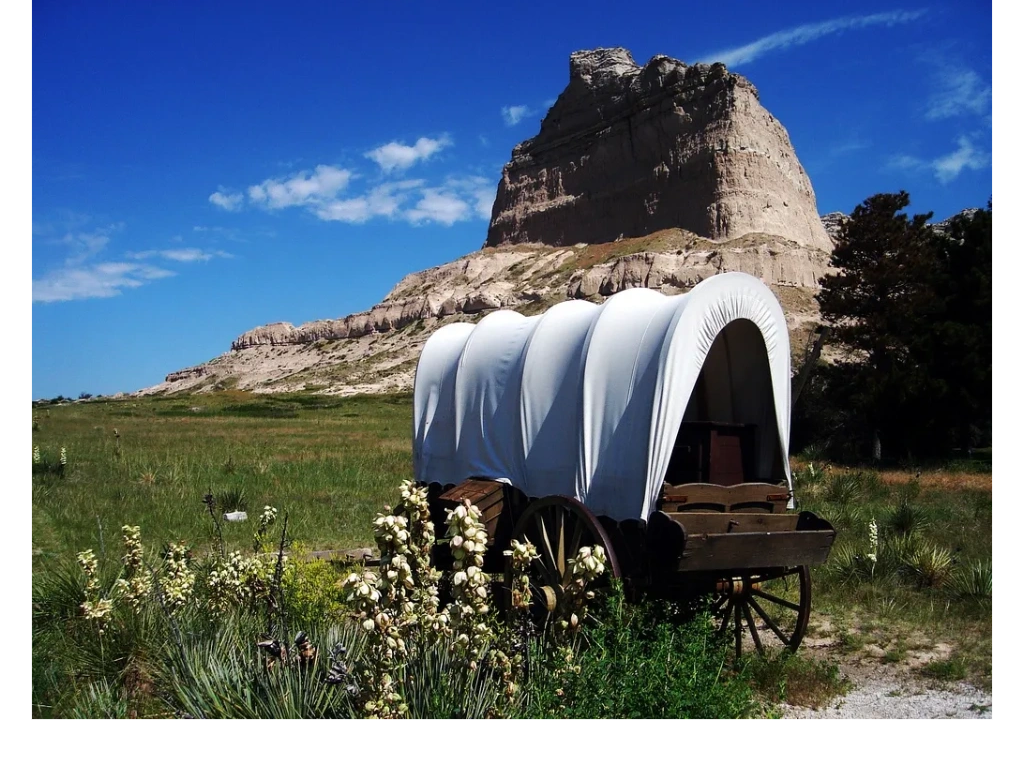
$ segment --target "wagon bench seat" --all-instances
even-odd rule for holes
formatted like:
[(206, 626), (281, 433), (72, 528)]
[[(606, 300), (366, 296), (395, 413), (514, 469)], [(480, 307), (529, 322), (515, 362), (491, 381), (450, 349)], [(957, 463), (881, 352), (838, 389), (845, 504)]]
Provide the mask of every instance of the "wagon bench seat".
[(661, 510), (667, 512), (684, 512), (694, 510), (713, 510), (723, 512), (740, 512), (744, 511), (778, 513), (785, 513), (791, 495), (786, 485), (757, 482), (726, 486), (708, 483), (688, 483), (680, 485), (671, 485), (666, 482), (662, 488), (659, 505)]

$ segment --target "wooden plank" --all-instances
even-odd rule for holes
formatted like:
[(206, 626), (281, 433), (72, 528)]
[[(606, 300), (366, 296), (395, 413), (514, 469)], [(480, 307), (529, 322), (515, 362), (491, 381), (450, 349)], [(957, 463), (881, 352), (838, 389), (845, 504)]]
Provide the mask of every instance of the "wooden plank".
[(712, 430), (710, 442), (710, 474), (708, 479), (713, 483), (727, 486), (744, 483), (743, 458), (743, 441), (744, 433), (739, 431), (732, 431), (727, 429)]
[(478, 505), (483, 501), (494, 496), (496, 500), (500, 498), (503, 484), (497, 481), (471, 479), (464, 481), (445, 492), (439, 497), (439, 501), (461, 503), (465, 500), (470, 500), (472, 504)]
[(732, 533), (689, 536), (678, 564), (678, 571), (737, 570), (822, 564), (827, 559), (835, 537), (834, 530), (806, 531), (775, 532), (773, 533)]
[(750, 513), (696, 512), (688, 511), (686, 512), (668, 512), (669, 517), (682, 525), (688, 535), (760, 532), (778, 532), (795, 530), (799, 519), (797, 515), (792, 513), (773, 514), (769, 513)]
[(662, 509), (667, 507), (667, 511), (676, 511), (684, 509), (712, 509), (720, 511), (761, 510), (777, 513), (786, 511), (790, 494), (784, 484), (756, 483), (744, 483), (728, 486), (706, 483), (691, 483), (675, 486), (665, 484), (662, 489), (661, 499)]

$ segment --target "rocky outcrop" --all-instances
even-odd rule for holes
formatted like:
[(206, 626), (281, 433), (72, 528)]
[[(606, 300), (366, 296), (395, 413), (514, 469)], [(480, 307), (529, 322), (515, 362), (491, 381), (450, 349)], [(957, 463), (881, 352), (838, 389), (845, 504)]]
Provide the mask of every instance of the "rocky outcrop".
[[(840, 211), (824, 214), (820, 219), (825, 229), (830, 236), (833, 243), (837, 244), (843, 224), (848, 221), (850, 216)], [(941, 221), (927, 224), (934, 232), (943, 235), (948, 235), (952, 224), (957, 219), (971, 219), (979, 208), (965, 208), (954, 215)]]
[(978, 208), (967, 208), (944, 220), (929, 225), (937, 233), (943, 235), (950, 235), (951, 227), (955, 220), (971, 220), (979, 210)]
[(686, 291), (706, 278), (721, 272), (740, 271), (756, 276), (769, 285), (798, 287), (810, 291), (818, 290), (821, 276), (830, 272), (829, 261), (825, 253), (786, 242), (769, 241), (686, 253), (664, 253), (646, 252), (618, 258), (610, 262), (599, 264), (574, 275), (567, 289), (568, 297), (586, 299), (599, 295), (606, 297), (628, 288), (645, 287), (668, 292)]
[(401, 329), (422, 320), (475, 314), (490, 310), (572, 298), (604, 297), (629, 287), (641, 286), (670, 291), (683, 291), (712, 275), (727, 271), (742, 271), (761, 278), (765, 283), (816, 290), (820, 277), (829, 271), (827, 253), (771, 236), (755, 234), (721, 244), (675, 232), (674, 240), (663, 234), (644, 244), (645, 251), (623, 256), (618, 251), (640, 244), (611, 245), (594, 254), (585, 246), (567, 249), (515, 249), (507, 251), (482, 250), (450, 263), (407, 276), (373, 309), (342, 318), (314, 321), (298, 326), (287, 323), (273, 323), (247, 331), (231, 344), (234, 351), (261, 346), (299, 345), (324, 340), (352, 339)]
[(165, 382), (170, 383), (193, 380), (205, 376), (209, 373), (208, 368), (204, 363), (199, 365), (183, 369), (176, 372), (172, 372), (165, 377)]
[(835, 211), (824, 215), (820, 218), (823, 226), (835, 245), (840, 237), (842, 226), (850, 217), (841, 211)]
[(485, 246), (493, 247), (529, 242), (560, 245), (638, 237), (657, 230), (679, 227), (710, 239), (725, 240), (761, 231), (829, 252), (832, 244), (819, 218), (811, 183), (796, 157), (784, 127), (760, 104), (756, 88), (742, 76), (728, 72), (723, 64), (689, 66), (666, 56), (656, 56), (641, 68), (626, 49), (614, 48), (575, 52), (570, 58), (570, 81), (544, 119), (538, 135), (516, 147), (503, 170)]

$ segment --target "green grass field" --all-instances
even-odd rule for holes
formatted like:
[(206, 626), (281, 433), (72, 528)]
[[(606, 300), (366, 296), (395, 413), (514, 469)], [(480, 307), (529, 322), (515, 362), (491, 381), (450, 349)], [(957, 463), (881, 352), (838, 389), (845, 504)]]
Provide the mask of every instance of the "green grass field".
[[(151, 545), (180, 540), (194, 543), (209, 538), (210, 518), (201, 500), (210, 491), (222, 502), (240, 499), (249, 512), (256, 513), (269, 504), (290, 515), (291, 536), (318, 550), (358, 546), (371, 542), (370, 521), (383, 504), (393, 502), (400, 481), (411, 476), (411, 440), (412, 402), (410, 396), (359, 398), (280, 396), (259, 397), (233, 391), (191, 398), (83, 403), (36, 409), (33, 439), (44, 462), (33, 479), (33, 556), (35, 569), (58, 557), (68, 557), (86, 547), (118, 556), (119, 530), (123, 524), (141, 525)], [(251, 535), (245, 524), (225, 524), (228, 543)], [(64, 476), (45, 470), (46, 463), (56, 465), (61, 447), (66, 448), (68, 462)]]
[[(396, 504), (400, 481), (411, 476), (412, 401), (410, 395), (340, 398), (304, 394), (261, 396), (228, 390), (214, 395), (64, 404), (33, 409), (32, 525), (33, 577), (37, 583), (55, 571), (73, 568), (76, 553), (89, 547), (111, 571), (119, 565), (121, 525), (141, 525), (146, 548), (154, 552), (171, 542), (184, 542), (197, 550), (212, 548), (214, 527), (202, 498), (211, 491), (219, 510), (246, 509), (252, 520), (223, 525), (227, 548), (250, 548), (252, 527), (265, 504), (289, 515), (289, 536), (304, 549), (339, 549), (372, 545), (371, 520), (384, 503)], [(815, 571), (811, 636), (832, 639), (840, 657), (878, 647), (885, 663), (903, 663), (938, 644), (950, 645), (950, 655), (916, 668), (917, 674), (940, 681), (968, 680), (985, 687), (992, 685), (992, 477), (988, 460), (925, 470), (917, 479), (912, 471), (855, 471), (814, 461), (795, 461), (798, 505), (831, 520), (840, 533), (829, 562)], [(813, 659), (808, 647), (787, 663), (752, 662), (742, 676), (765, 699), (826, 698), (847, 688), (834, 666)], [(34, 688), (40, 714), (89, 713), (63, 695), (55, 707), (52, 694), (69, 683), (59, 672), (81, 673), (80, 644), (62, 643), (55, 621), (40, 622), (37, 638), (68, 652)], [(74, 596), (53, 589), (35, 593), (33, 611), (57, 612), (46, 603), (64, 598), (62, 618), (74, 618)], [(83, 687), (119, 703), (123, 693), (82, 674)], [(124, 682), (124, 672), (114, 666), (102, 682)], [(318, 582), (337, 580), (342, 572), (318, 571)], [(877, 545), (872, 544), (870, 526), (877, 523)]]

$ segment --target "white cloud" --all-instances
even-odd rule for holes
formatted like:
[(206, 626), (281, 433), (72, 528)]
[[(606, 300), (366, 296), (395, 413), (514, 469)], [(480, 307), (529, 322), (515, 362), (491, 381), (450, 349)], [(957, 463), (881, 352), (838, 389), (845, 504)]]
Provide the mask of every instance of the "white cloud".
[(965, 136), (958, 138), (958, 149), (951, 153), (935, 159), (932, 162), (934, 172), (940, 182), (945, 183), (954, 179), (965, 169), (977, 170), (986, 167), (989, 163), (989, 157), (986, 153), (974, 146), (971, 140)]
[[(414, 178), (368, 184), (359, 193), (349, 188), (350, 181), (359, 177), (351, 171), (320, 164), (313, 172), (304, 171), (286, 178), (267, 180), (247, 188), (247, 201), (260, 208), (278, 209), (288, 207), (302, 207), (322, 220), (359, 224), (379, 218), (416, 224), (434, 222), (446, 225), (477, 218), (488, 219), (495, 198), (496, 184), (488, 178), (475, 175), (446, 177), (444, 181), (437, 182)], [(452, 142), (444, 136), (438, 139), (420, 138), (413, 147), (394, 142), (380, 147), (367, 155), (386, 172), (408, 167), (427, 158)], [(227, 254), (205, 249), (179, 249), (175, 250), (151, 250), (131, 257), (160, 257), (182, 261), (194, 261)], [(193, 231), (205, 234), (222, 230), (196, 225)]]
[(934, 92), (928, 101), (925, 115), (928, 120), (937, 120), (972, 113), (978, 115), (986, 114), (990, 106), (992, 94), (991, 88), (977, 72), (959, 63), (926, 59), (935, 66), (934, 85)]
[(532, 114), (534, 113), (529, 106), (502, 106), (502, 118), (508, 127), (512, 127), (513, 125), (517, 125)]
[(914, 11), (906, 11), (898, 10), (862, 16), (842, 17), (821, 22), (802, 25), (768, 35), (743, 46), (701, 56), (697, 60), (709, 63), (720, 61), (730, 67), (751, 62), (769, 52), (800, 46), (829, 35), (844, 31), (860, 29), (873, 26), (881, 26), (888, 27), (916, 20), (925, 14), (925, 9)]
[(482, 218), (489, 219), (491, 216), (492, 210), (496, 197), (496, 187), (492, 184), (487, 188), (479, 190), (475, 192), (475, 210), (477, 215)]
[(314, 211), (321, 220), (339, 221), (353, 223), (362, 223), (372, 218), (381, 216), (392, 218), (396, 216), (401, 206), (409, 197), (409, 192), (424, 185), (424, 180), (408, 180), (392, 183), (385, 183), (371, 189), (368, 194), (357, 197), (335, 200), (320, 206)]
[(495, 184), (485, 178), (478, 176), (468, 176), (460, 178), (449, 178), (442, 186), (423, 189), (422, 195), (413, 208), (405, 212), (405, 218), (412, 223), (436, 222), (446, 225), (477, 218), (489, 219), (495, 196)]
[(336, 197), (339, 192), (345, 189), (354, 175), (351, 171), (328, 165), (318, 165), (313, 171), (297, 173), (286, 178), (268, 179), (247, 189), (248, 198), (252, 203), (272, 209), (277, 209), (325, 202)]
[(69, 265), (33, 280), (33, 302), (55, 302), (91, 298), (112, 297), (120, 294), (123, 289), (140, 287), (149, 282), (175, 275), (171, 271), (135, 262), (106, 262), (83, 267)]
[(908, 155), (899, 155), (892, 158), (889, 163), (889, 168), (911, 171), (931, 171), (943, 185), (952, 181), (965, 169), (976, 170), (989, 166), (990, 157), (986, 152), (976, 146), (969, 136), (960, 136), (957, 140), (958, 147), (955, 151), (933, 159), (927, 160)]
[(414, 207), (406, 212), (406, 219), (413, 223), (436, 222), (447, 225), (469, 219), (473, 216), (473, 210), (468, 202), (453, 193), (440, 189), (430, 188), (424, 190), (423, 196)]
[(209, 201), (227, 211), (236, 211), (242, 206), (244, 197), (242, 193), (231, 193), (220, 187), (220, 189), (209, 196)]
[(437, 140), (421, 136), (413, 146), (394, 141), (383, 145), (364, 155), (376, 162), (385, 173), (406, 169), (418, 162), (426, 160), (439, 151), (451, 145), (451, 140), (446, 136), (440, 136)]

